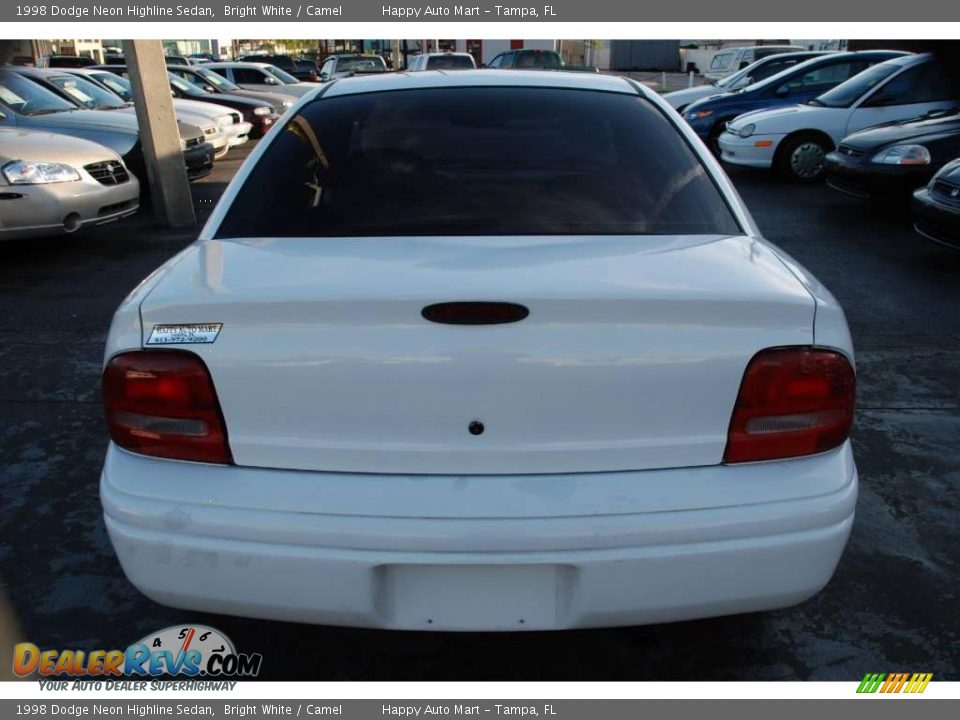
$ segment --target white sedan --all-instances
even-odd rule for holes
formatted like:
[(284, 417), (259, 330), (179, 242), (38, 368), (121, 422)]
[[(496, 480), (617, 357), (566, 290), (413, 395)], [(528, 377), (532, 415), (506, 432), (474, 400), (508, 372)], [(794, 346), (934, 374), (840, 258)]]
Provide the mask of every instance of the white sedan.
[(418, 630), (535, 630), (652, 623), (777, 608), (799, 603), (825, 587), (841, 556), (853, 522), (858, 483), (849, 438), (855, 395), (854, 353), (844, 315), (831, 294), (797, 263), (764, 240), (724, 173), (680, 116), (655, 94), (629, 79), (595, 74), (479, 71), (358, 77), (328, 85), (260, 143), (230, 185), (196, 242), (141, 283), (117, 310), (106, 345), (102, 386), (111, 439), (100, 483), (106, 526), (127, 578), (153, 600), (181, 608), (304, 622)]
[(865, 128), (924, 115), (953, 107), (960, 101), (960, 88), (950, 72), (928, 54), (903, 56), (875, 65), (805, 104), (746, 113), (729, 122), (719, 141), (722, 161), (732, 164), (760, 168), (776, 168), (784, 178), (799, 181), (813, 181), (823, 177), (826, 155), (847, 135)]

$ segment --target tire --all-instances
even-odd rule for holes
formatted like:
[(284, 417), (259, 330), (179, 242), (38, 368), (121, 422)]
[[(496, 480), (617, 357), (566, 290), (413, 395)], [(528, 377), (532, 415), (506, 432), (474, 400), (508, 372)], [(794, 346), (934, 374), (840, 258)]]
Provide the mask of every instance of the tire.
[(804, 183), (812, 183), (821, 180), (825, 173), (825, 157), (832, 148), (829, 143), (822, 138), (815, 135), (807, 134), (787, 139), (781, 146), (779, 150), (776, 163), (777, 171), (783, 178), (793, 182)]
[(719, 159), (721, 156), (721, 151), (719, 145), (719, 137), (724, 132), (727, 120), (725, 119), (715, 123), (710, 132), (707, 141), (707, 145), (712, 154)]

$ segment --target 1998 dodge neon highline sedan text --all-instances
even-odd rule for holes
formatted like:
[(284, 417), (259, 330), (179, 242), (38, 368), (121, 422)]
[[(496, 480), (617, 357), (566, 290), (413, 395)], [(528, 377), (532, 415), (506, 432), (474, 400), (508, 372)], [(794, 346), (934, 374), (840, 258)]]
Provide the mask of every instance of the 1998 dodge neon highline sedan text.
[(196, 241), (133, 290), (116, 313), (107, 342), (103, 384), (111, 438), (100, 486), (106, 525), (125, 573), (148, 597), (181, 608), (326, 624), (430, 630), (529, 630), (653, 623), (789, 606), (810, 597), (829, 581), (850, 533), (858, 481), (848, 439), (854, 407), (854, 353), (843, 313), (830, 293), (792, 259), (763, 240), (739, 196), (703, 144), (664, 101), (631, 80), (576, 73), (478, 72), (392, 74), (330, 82), (306, 97), (249, 157)]

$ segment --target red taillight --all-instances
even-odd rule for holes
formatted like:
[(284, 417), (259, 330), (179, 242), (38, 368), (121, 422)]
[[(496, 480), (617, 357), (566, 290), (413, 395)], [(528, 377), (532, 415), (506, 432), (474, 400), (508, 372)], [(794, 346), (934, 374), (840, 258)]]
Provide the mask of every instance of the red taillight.
[(776, 459), (814, 454), (837, 447), (847, 439), (852, 424), (855, 400), (855, 376), (852, 366), (845, 356), (837, 352), (813, 348), (798, 347), (765, 349), (754, 356), (746, 369), (732, 416), (723, 462), (732, 463)]
[(214, 463), (231, 463), (225, 427), (214, 387), (206, 366), (198, 356), (184, 351), (138, 351), (116, 355), (106, 366), (103, 377), (103, 395), (107, 421), (112, 439), (119, 446), (134, 452), (158, 457)]

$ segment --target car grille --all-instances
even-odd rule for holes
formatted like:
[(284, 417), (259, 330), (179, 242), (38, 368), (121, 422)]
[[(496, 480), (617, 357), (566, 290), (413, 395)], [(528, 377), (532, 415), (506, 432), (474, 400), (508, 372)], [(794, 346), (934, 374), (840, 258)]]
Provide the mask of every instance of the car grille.
[(854, 158), (861, 157), (865, 152), (847, 145), (840, 145), (839, 149), (839, 153), (845, 156)]
[(960, 207), (960, 186), (949, 183), (941, 180), (934, 183), (932, 190), (937, 199), (943, 202)]
[(195, 137), (193, 138), (189, 138), (185, 140), (185, 145), (187, 149), (199, 146), (204, 141), (202, 137)]
[(129, 180), (129, 174), (124, 166), (121, 162), (111, 160), (85, 165), (84, 168), (91, 176), (103, 185), (116, 185), (124, 183)]

